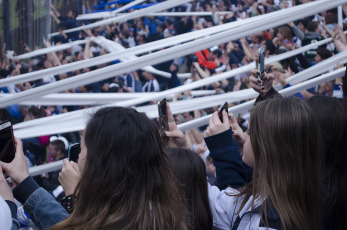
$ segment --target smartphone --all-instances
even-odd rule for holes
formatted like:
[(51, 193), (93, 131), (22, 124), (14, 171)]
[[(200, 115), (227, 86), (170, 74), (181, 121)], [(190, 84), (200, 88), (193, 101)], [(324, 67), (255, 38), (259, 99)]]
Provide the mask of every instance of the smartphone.
[(228, 114), (228, 104), (226, 101), (224, 104), (219, 107), (218, 112), (219, 118), (222, 123), (223, 123), (223, 116), (222, 111), (225, 110)]
[(81, 151), (80, 144), (78, 143), (73, 143), (75, 144), (71, 144), (68, 149), (68, 160), (77, 163), (79, 156), (79, 155)]
[(262, 47), (258, 49), (258, 54), (257, 67), (258, 71), (262, 74), (264, 71), (264, 47)]
[(11, 163), (15, 156), (15, 145), (13, 132), (12, 123), (9, 121), (5, 121), (0, 123), (0, 161), (2, 161), (6, 163)]
[(159, 129), (161, 133), (162, 133), (169, 130), (168, 123), (168, 117), (166, 104), (167, 102), (166, 98), (165, 98), (158, 102), (158, 106), (159, 122)]

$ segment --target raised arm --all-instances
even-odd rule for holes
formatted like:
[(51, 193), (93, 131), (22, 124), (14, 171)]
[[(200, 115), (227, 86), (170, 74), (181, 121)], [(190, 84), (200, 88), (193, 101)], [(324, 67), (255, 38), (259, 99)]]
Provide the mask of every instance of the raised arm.
[(35, 224), (39, 229), (48, 229), (55, 224), (61, 222), (69, 216), (65, 209), (44, 189), (39, 187), (33, 179), (29, 176), (29, 172), (26, 158), (24, 156), (22, 143), (19, 139), (15, 138), (16, 147), (16, 151), (14, 160), (10, 163), (0, 162), (2, 168), (11, 178), (16, 185), (16, 187), (13, 191), (14, 197), (20, 202), (24, 204), (24, 210), (28, 213)]
[[(54, 66), (58, 66), (62, 65), (60, 61), (55, 52), (50, 52), (52, 61), (53, 61)], [(47, 40), (45, 40), (44, 43), (47, 48), (51, 46), (49, 41)]]
[(93, 54), (91, 50), (90, 49), (90, 44), (91, 40), (92, 39), (88, 38), (85, 46), (84, 53), (84, 59), (88, 59), (93, 57)]
[[(219, 119), (218, 112), (215, 112), (212, 116), (209, 122), (209, 126), (205, 133), (205, 141), (208, 148), (210, 152), (210, 156), (213, 160), (213, 162), (216, 168), (217, 182), (219, 188), (224, 189), (229, 186), (233, 188), (237, 188), (241, 187), (251, 180), (249, 176), (250, 172), (250, 168), (243, 163), (240, 151), (239, 146), (243, 146), (244, 141), (242, 139), (242, 130), (235, 127), (230, 129), (230, 123), (228, 115), (224, 110), (223, 112), (223, 124)], [(240, 142), (236, 143), (233, 138), (233, 136)], [(234, 115), (230, 120), (235, 119)]]

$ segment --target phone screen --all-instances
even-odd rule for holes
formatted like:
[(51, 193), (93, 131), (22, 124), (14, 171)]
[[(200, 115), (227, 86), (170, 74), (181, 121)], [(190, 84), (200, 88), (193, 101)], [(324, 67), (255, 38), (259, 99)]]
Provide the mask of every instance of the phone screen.
[(218, 111), (219, 118), (221, 121), (222, 123), (223, 121), (223, 116), (222, 111), (225, 110), (228, 114), (228, 103), (226, 102), (222, 105), (221, 105)]
[(168, 119), (166, 103), (166, 98), (165, 98), (158, 102), (159, 124), (159, 128), (160, 132), (168, 131), (168, 125), (167, 123)]
[(259, 47), (258, 54), (257, 67), (258, 71), (262, 74), (264, 71), (264, 47), (261, 47), (260, 49)]
[(6, 163), (11, 163), (15, 156), (15, 144), (14, 140), (13, 133), (12, 125), (10, 121), (6, 121), (1, 123), (0, 124), (0, 161), (2, 161)]
[(76, 144), (72, 144), (69, 146), (68, 153), (68, 157), (69, 161), (73, 161), (73, 162), (77, 163), (79, 156), (79, 155), (81, 151), (80, 144), (78, 143), (74, 143)]

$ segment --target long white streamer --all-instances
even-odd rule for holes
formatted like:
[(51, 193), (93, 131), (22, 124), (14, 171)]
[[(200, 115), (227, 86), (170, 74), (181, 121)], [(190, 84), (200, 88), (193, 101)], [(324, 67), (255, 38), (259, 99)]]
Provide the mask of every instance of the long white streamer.
[[(45, 106), (52, 105), (96, 105), (111, 104), (111, 103), (123, 101), (136, 98), (146, 97), (158, 93), (62, 93), (60, 94), (52, 94), (44, 96), (40, 98), (28, 100), (29, 101), (24, 101), (19, 104), (24, 105), (47, 105)], [(217, 92), (214, 90), (196, 90), (191, 92), (191, 96), (198, 97), (215, 94)], [(174, 94), (168, 95), (165, 97), (170, 101), (174, 96)], [(0, 98), (10, 96), (7, 94), (0, 94)]]
[[(161, 16), (174, 17), (193, 16), (209, 16), (213, 15), (213, 12), (207, 11), (209, 12), (161, 12), (149, 13), (143, 16)], [(91, 20), (95, 19), (108, 18), (114, 16), (110, 13), (113, 13), (113, 11), (111, 12), (101, 12), (93, 13), (78, 15), (76, 19), (77, 20)], [(231, 14), (231, 12), (229, 11), (219, 11), (215, 13), (219, 15), (224, 15)], [(120, 14), (119, 14), (117, 15), (122, 15)]]
[[(136, 0), (134, 1), (129, 3), (111, 12), (111, 13), (113, 16), (120, 12), (121, 12), (131, 7), (139, 4), (147, 0)], [(77, 17), (76, 19), (78, 20)]]

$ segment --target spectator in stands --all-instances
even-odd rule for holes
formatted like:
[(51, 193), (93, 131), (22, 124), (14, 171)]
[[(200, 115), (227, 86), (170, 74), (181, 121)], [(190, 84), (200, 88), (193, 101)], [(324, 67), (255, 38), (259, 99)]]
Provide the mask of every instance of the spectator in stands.
[[(60, 12), (57, 10), (53, 4), (51, 4), (51, 9), (50, 14), (58, 25), (61, 26), (65, 27), (66, 30), (71, 29), (78, 27), (78, 24), (76, 18), (78, 13), (74, 11), (70, 10), (67, 15), (68, 16), (61, 16)], [(74, 31), (76, 32), (69, 33), (67, 34), (68, 38), (72, 40), (73, 41), (78, 40), (79, 32), (80, 31)]]
[[(307, 28), (308, 32), (305, 35), (303, 40), (302, 41), (302, 46), (305, 46), (319, 41), (324, 39), (324, 38), (321, 34), (322, 28), (319, 22), (314, 22), (312, 21), (308, 23)], [(305, 56), (309, 61), (313, 61), (316, 54), (317, 49), (313, 49), (305, 52)]]
[[(53, 136), (54, 138), (53, 137), (54, 140), (50, 142), (47, 148), (48, 151), (47, 156), (47, 158), (51, 159), (47, 162), (52, 162), (64, 159), (66, 156), (66, 151), (67, 147), (64, 141), (67, 143), (67, 140), (63, 137), (62, 136), (58, 137)], [(52, 191), (57, 188), (60, 184), (58, 180), (59, 174), (61, 170), (58, 170), (50, 172), (47, 174), (43, 174), (41, 175), (40, 184), (42, 187), (48, 191)], [(58, 138), (60, 139), (55, 139)]]
[(330, 52), (327, 48), (323, 47), (321, 47), (317, 49), (316, 56), (315, 55), (314, 60), (316, 64), (329, 58), (333, 55), (331, 51)]
[[(38, 187), (29, 175), (22, 149), (21, 141), (16, 138), (16, 158), (9, 164), (1, 162), (1, 165), (17, 185), (14, 190), (15, 198), (24, 203), (24, 208), (29, 214), (34, 222), (39, 228), (64, 229), (87, 227), (91, 229), (107, 228), (112, 229), (116, 228), (127, 229), (168, 229), (183, 230), (187, 229), (184, 207), (180, 202), (180, 196), (177, 184), (166, 156), (162, 149), (160, 137), (157, 127), (147, 116), (132, 109), (116, 107), (111, 107), (98, 110), (87, 124), (81, 143), (81, 152), (79, 156), (77, 173), (81, 175), (80, 179), (74, 191), (77, 196), (74, 210), (70, 216), (60, 204), (44, 190)], [(64, 164), (69, 165), (68, 160), (64, 160)]]
[(160, 91), (159, 83), (158, 82), (152, 73), (144, 71), (143, 70), (142, 75), (146, 81), (146, 82), (143, 86), (142, 90), (144, 91), (142, 92), (156, 92)]

